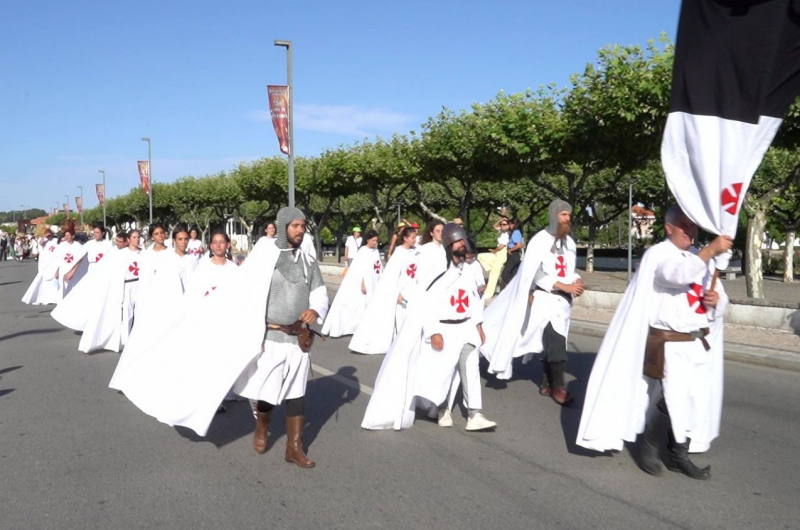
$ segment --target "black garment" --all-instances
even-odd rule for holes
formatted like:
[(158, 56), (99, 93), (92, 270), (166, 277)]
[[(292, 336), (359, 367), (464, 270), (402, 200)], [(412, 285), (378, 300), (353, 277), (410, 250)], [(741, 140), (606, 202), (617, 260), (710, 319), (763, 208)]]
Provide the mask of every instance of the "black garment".
[[(304, 395), (298, 398), (290, 399), (286, 399), (286, 417), (304, 416)], [(257, 408), (258, 412), (270, 412), (276, 406), (267, 402), (259, 400), (257, 403)]]
[(504, 287), (508, 285), (513, 279), (518, 269), (521, 262), (521, 258), (522, 250), (515, 251), (517, 252), (508, 254), (508, 257), (500, 276), (501, 284)]
[(543, 355), (545, 360), (550, 363), (563, 362), (568, 361), (566, 343), (566, 338), (555, 331), (552, 325), (549, 321), (543, 333), (543, 342), (544, 350)]

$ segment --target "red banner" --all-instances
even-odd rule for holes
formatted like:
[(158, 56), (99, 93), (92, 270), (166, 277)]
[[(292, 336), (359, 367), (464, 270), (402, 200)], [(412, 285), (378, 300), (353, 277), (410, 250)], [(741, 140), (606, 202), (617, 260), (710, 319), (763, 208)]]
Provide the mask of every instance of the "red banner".
[(142, 188), (145, 193), (149, 195), (150, 191), (150, 170), (148, 161), (138, 161), (138, 167), (141, 183)]
[(102, 206), (104, 203), (104, 184), (96, 184), (96, 192), (98, 199), (100, 205)]
[(75, 197), (76, 207), (78, 213), (82, 213), (83, 206), (82, 203), (82, 197)]
[(289, 138), (289, 94), (287, 86), (283, 86), (267, 85), (270, 109), (270, 114), (274, 128), (278, 138), (281, 152), (288, 155), (290, 151)]

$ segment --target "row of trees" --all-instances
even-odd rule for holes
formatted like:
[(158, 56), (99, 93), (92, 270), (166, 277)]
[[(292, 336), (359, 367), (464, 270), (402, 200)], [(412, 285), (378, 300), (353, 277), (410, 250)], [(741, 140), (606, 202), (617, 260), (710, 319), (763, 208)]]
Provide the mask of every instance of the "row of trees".
[[(549, 86), (514, 94), (499, 93), (494, 99), (459, 112), (445, 109), (422, 124), (420, 130), (386, 139), (379, 138), (327, 150), (318, 156), (297, 158), (295, 166), (297, 205), (307, 213), (316, 240), (343, 232), (352, 224), (373, 225), (386, 237), (394, 230), (398, 214), (417, 220), (462, 217), (469, 232), (478, 236), (480, 245), (492, 242), (491, 225), (498, 208), (504, 207), (523, 221), (529, 235), (545, 223), (546, 207), (555, 196), (572, 204), (579, 237), (587, 244), (587, 270), (593, 270), (595, 242), (599, 231), (611, 229), (620, 215), (627, 216), (629, 184), (633, 183), (633, 200), (656, 212), (657, 218), (672, 201), (659, 162), (660, 143), (668, 109), (673, 52), (672, 45), (662, 36), (660, 41), (641, 46), (612, 46), (600, 50), (596, 61), (572, 77), (569, 88)], [(198, 178), (192, 176), (154, 186), (153, 217), (171, 225), (181, 221), (199, 226), (203, 232), (227, 218), (239, 219), (249, 234), (272, 218), (286, 201), (287, 173), (285, 158), (276, 157), (243, 164), (230, 171)], [(762, 297), (760, 246), (767, 228), (786, 236), (788, 282), (791, 278), (791, 244), (800, 222), (800, 155), (796, 149), (800, 132), (800, 109), (795, 105), (756, 176), (742, 212), (743, 240), (737, 248), (745, 250), (749, 296)], [(138, 189), (106, 202), (109, 225), (148, 219), (147, 197)], [(101, 208), (84, 212), (87, 222), (103, 219)]]

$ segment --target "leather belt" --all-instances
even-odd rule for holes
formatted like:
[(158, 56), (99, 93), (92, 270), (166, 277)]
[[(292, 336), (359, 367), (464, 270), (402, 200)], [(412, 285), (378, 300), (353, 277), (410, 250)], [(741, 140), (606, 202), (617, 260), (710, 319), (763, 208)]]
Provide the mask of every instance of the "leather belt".
[(690, 342), (699, 339), (707, 352), (711, 349), (709, 344), (705, 337), (710, 333), (709, 328), (704, 328), (687, 333), (659, 329), (651, 327), (649, 331), (649, 335), (662, 339), (667, 342)]
[(139, 278), (133, 278), (135, 279), (131, 279), (125, 280), (124, 284), (125, 283), (129, 283), (139, 281)]
[(282, 325), (267, 323), (267, 328), (271, 330), (275, 330), (280, 331), (288, 335), (292, 335), (294, 336), (298, 335), (303, 328), (303, 324), (301, 321), (297, 321), (291, 325)]
[(466, 318), (463, 318), (465, 319), (452, 320), (454, 319), (444, 320), (440, 320), (439, 322), (443, 324), (460, 324), (468, 321), (470, 319)]
[[(552, 289), (550, 293), (561, 297), (571, 305), (572, 303), (572, 296), (568, 293), (565, 292), (558, 289)], [(541, 288), (542, 287), (537, 286), (535, 290), (537, 291), (541, 291), (548, 292)]]

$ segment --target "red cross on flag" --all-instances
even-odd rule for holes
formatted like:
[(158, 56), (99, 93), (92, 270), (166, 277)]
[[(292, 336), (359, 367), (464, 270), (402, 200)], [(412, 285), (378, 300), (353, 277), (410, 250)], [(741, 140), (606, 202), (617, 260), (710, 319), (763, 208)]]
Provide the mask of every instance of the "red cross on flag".
[[(722, 2), (718, 0), (684, 0), (681, 8), (674, 60), (671, 100), (661, 148), (662, 163), (668, 184), (679, 205), (689, 218), (706, 231), (719, 235), (736, 236), (738, 214), (754, 173), (771, 143), (787, 111), (800, 91), (800, 56), (797, 52), (797, 44), (800, 40), (800, 26), (791, 0), (773, 0), (757, 2)], [(728, 263), (718, 263), (718, 268), (724, 268)]]
[(462, 289), (458, 289), (457, 293), (451, 296), (450, 301), (451, 306), (455, 307), (457, 313), (465, 313), (469, 305), (469, 297), (466, 292), (466, 291)]
[(689, 286), (689, 290), (687, 292), (687, 298), (690, 308), (698, 314), (706, 314), (707, 310), (702, 300), (703, 296), (701, 285), (694, 283)]

